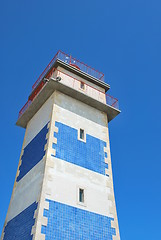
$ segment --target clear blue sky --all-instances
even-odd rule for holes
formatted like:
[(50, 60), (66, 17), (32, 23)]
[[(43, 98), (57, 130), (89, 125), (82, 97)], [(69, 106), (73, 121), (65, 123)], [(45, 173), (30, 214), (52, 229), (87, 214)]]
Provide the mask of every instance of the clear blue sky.
[(0, 5), (0, 20), (1, 28), (0, 47), (1, 99), (0, 103), (1, 115), (0, 131), (1, 135), (0, 145), (1, 153), (0, 168), (1, 172), (0, 177), (0, 234), (5, 219), (14, 181), (25, 130), (15, 126), (19, 110), (24, 105), (31, 90), (32, 85), (59, 48), (97, 69), (105, 73), (106, 80), (111, 86), (110, 94), (118, 98), (122, 112), (117, 118), (110, 123), (110, 134), (115, 190), (116, 199), (120, 230), (122, 240), (146, 240), (161, 239), (161, 105), (161, 2), (157, 0), (137, 0), (133, 1), (125, 0), (120, 1), (94, 0), (68, 1), (64, 0), (58, 1), (46, 0), (22, 1), (1, 0)]

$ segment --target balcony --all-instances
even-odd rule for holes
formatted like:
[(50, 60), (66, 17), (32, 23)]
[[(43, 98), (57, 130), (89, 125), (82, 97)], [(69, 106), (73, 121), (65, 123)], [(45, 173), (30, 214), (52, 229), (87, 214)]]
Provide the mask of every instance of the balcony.
[[(102, 111), (106, 111), (110, 122), (116, 115), (120, 113), (119, 107), (117, 99), (105, 93), (105, 91), (95, 87), (89, 81), (84, 83), (85, 87), (83, 91), (80, 87), (82, 81), (79, 76), (77, 79), (78, 72), (85, 71), (81, 74), (84, 79), (84, 72), (89, 75), (89, 73), (98, 77), (92, 81), (97, 85), (97, 80), (99, 77), (100, 78), (102, 89), (108, 90), (109, 88), (107, 84), (103, 83), (104, 78), (103, 74), (91, 68), (77, 60), (59, 51), (48, 65), (32, 87), (32, 92), (29, 97), (27, 102), (19, 112), (18, 120), (17, 125), (24, 127), (26, 127), (27, 123), (30, 119), (39, 109), (42, 105), (53, 92), (57, 90), (77, 99), (94, 107)], [(52, 80), (58, 76), (62, 77), (59, 83)], [(62, 67), (67, 69), (69, 74), (65, 71), (61, 71)], [(75, 77), (73, 77), (73, 73), (71, 74), (72, 69), (75, 73)], [(50, 80), (47, 82), (44, 81), (44, 77)], [(33, 104), (37, 102), (37, 105)], [(61, 65), (63, 61), (63, 66)], [(35, 106), (35, 109), (32, 107)], [(91, 81), (91, 77), (89, 78)], [(76, 64), (81, 63), (78, 65)], [(61, 68), (58, 67), (61, 66)]]
[(39, 77), (36, 81), (32, 87), (32, 90), (34, 90), (45, 76), (50, 70), (56, 61), (58, 59), (67, 64), (74, 67), (83, 72), (103, 82), (104, 82), (104, 74), (82, 62), (63, 52), (59, 50), (57, 53), (47, 66)]

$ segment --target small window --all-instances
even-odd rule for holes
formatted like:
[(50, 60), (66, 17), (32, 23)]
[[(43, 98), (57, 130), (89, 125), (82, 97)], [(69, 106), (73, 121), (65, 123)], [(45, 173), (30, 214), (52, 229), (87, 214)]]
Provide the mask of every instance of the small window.
[(84, 189), (79, 188), (79, 201), (80, 203), (84, 203)]
[(80, 139), (84, 140), (84, 130), (82, 129), (80, 129)]
[(84, 82), (80, 82), (80, 88), (84, 90), (85, 89), (85, 85)]

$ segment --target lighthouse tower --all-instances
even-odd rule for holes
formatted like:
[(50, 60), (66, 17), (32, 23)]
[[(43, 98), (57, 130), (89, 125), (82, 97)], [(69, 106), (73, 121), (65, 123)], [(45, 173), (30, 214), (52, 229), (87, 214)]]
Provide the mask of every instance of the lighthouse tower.
[(9, 206), (1, 237), (1, 240), (111, 240), (119, 240), (120, 238), (114, 193), (109, 138), (108, 123), (117, 116), (120, 112), (117, 99), (106, 94), (110, 87), (104, 80), (104, 74), (99, 72), (83, 63), (60, 51), (59, 51), (45, 69), (33, 86), (32, 91), (27, 102), (20, 111), (18, 116), (17, 125), (26, 129), (17, 172)]

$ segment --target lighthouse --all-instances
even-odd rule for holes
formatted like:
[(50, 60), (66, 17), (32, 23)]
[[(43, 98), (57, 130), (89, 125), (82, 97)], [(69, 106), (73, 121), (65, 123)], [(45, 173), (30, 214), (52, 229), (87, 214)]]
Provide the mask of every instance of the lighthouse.
[(103, 73), (96, 70), (62, 51), (58, 51), (32, 87), (32, 90), (26, 103), (20, 111), (16, 125), (26, 129), (12, 194), (1, 237), (1, 240), (116, 240), (120, 240), (118, 221), (115, 201), (112, 172), (112, 168), (109, 137), (109, 122), (113, 120), (120, 112), (117, 99), (111, 96), (107, 93), (110, 88), (109, 84), (105, 82)]

